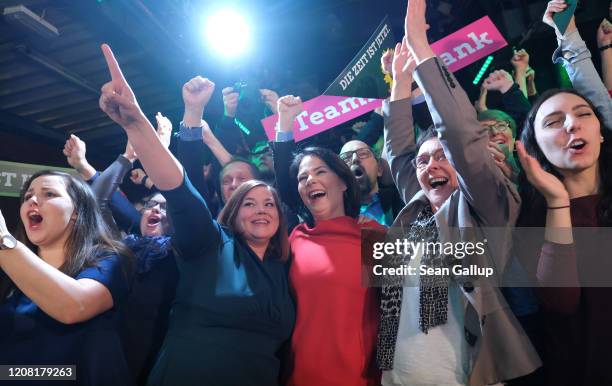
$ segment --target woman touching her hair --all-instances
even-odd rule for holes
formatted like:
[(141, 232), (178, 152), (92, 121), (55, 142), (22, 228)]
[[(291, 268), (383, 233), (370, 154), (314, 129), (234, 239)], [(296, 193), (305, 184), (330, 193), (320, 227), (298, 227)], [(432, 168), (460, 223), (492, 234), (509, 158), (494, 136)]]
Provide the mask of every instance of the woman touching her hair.
[(17, 240), (8, 231), (0, 213), (0, 269), (0, 363), (22, 365), (76, 365), (76, 369), (65, 370), (74, 374), (78, 385), (131, 384), (119, 336), (120, 307), (127, 296), (132, 268), (130, 252), (117, 240), (113, 239), (100, 214), (96, 200), (90, 188), (82, 181), (62, 172), (43, 171), (35, 174), (25, 183), (20, 196), (20, 217)]
[[(593, 273), (604, 274), (612, 273), (605, 253), (602, 257), (601, 251), (610, 250), (609, 240), (603, 240), (607, 245), (595, 242), (590, 231), (571, 231), (577, 227), (612, 227), (612, 138), (601, 114), (591, 101), (575, 90), (549, 90), (543, 94), (530, 111), (522, 137), (522, 143), (517, 144), (518, 155), (529, 184), (524, 184), (522, 213), (519, 226), (544, 226), (544, 242), (540, 247), (537, 275), (547, 327), (543, 354), (548, 384), (554, 385), (595, 384), (612, 384), (612, 372), (606, 360), (606, 351), (612, 343), (612, 333), (609, 328), (612, 318), (611, 306), (612, 292), (610, 287), (595, 283)], [(593, 244), (597, 245), (598, 252), (593, 251)]]

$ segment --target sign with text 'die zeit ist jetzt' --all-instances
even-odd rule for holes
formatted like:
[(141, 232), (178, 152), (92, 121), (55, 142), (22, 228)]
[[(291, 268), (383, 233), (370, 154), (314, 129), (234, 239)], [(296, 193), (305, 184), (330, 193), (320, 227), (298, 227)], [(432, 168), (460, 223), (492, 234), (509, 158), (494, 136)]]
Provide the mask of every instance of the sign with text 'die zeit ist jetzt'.
[[(388, 96), (388, 86), (384, 82), (380, 67), (380, 58), (385, 47), (394, 44), (385, 18), (368, 42), (323, 95), (304, 102), (303, 107), (304, 111), (294, 121), (294, 139), (299, 141), (332, 128), (375, 109), (382, 105), (382, 100)], [(507, 42), (492, 22), (489, 17), (484, 17), (430, 45), (435, 54), (440, 57), (450, 71), (454, 72), (506, 46)], [(273, 115), (261, 121), (270, 140), (274, 140), (276, 123), (279, 115)], [(374, 50), (373, 57), (369, 55), (370, 50)], [(374, 86), (381, 82), (381, 87)]]
[(381, 70), (380, 59), (384, 50), (395, 46), (396, 42), (388, 22), (388, 17), (386, 16), (371, 36), (367, 42), (336, 79), (332, 83), (322, 95), (341, 96), (348, 96), (362, 98), (374, 98), (383, 99), (387, 97), (389, 92), (389, 86), (384, 80)]

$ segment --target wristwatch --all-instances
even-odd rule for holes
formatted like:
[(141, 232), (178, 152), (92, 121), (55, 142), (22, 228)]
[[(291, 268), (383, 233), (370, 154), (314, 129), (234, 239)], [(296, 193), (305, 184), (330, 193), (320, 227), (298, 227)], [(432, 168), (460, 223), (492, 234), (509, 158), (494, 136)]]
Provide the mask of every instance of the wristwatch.
[(1, 236), (0, 237), (0, 250), (4, 250), (11, 249), (15, 248), (17, 244), (17, 240), (10, 234), (6, 234)]

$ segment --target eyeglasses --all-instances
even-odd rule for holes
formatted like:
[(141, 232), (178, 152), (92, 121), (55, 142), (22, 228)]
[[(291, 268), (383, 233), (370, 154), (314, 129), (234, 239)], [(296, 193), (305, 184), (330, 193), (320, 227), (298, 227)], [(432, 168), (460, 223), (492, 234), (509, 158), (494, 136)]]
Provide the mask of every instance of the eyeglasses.
[(484, 125), (492, 134), (501, 133), (508, 131), (511, 131), (512, 129), (509, 122), (507, 121), (495, 121), (497, 122), (491, 125)]
[(370, 149), (366, 148), (362, 148), (354, 151), (350, 151), (344, 152), (340, 154), (340, 158), (346, 163), (350, 163), (353, 158), (353, 155), (356, 154), (359, 160), (369, 159), (373, 155)]
[(167, 209), (167, 203), (165, 202), (161, 202), (161, 203), (157, 201), (152, 199), (153, 200), (149, 200), (144, 203), (144, 209), (152, 209), (159, 205), (159, 208), (160, 212), (165, 213)]
[(441, 148), (433, 154), (433, 158), (430, 154), (422, 154), (412, 160), (412, 163), (415, 168), (420, 171), (424, 170), (429, 164), (432, 157), (436, 162), (443, 163), (447, 163), (448, 161), (444, 152)]

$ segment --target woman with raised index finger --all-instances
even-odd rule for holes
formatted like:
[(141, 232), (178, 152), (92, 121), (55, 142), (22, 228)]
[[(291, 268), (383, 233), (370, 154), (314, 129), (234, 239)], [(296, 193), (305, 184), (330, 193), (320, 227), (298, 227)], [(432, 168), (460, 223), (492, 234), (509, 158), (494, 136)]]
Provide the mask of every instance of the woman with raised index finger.
[(155, 366), (149, 378), (149, 385), (278, 385), (280, 362), (276, 354), (283, 342), (290, 337), (295, 315), (293, 303), (288, 290), (287, 269), (288, 245), (285, 225), (279, 213), (279, 201), (274, 189), (262, 182), (252, 181), (245, 182), (231, 195), (217, 222), (213, 219), (204, 201), (192, 186), (181, 165), (161, 143), (139, 107), (109, 47), (102, 46), (113, 80), (105, 85), (100, 100), (101, 109), (124, 128), (147, 173), (166, 197), (175, 232), (173, 244), (177, 252), (179, 280), (168, 332)]

